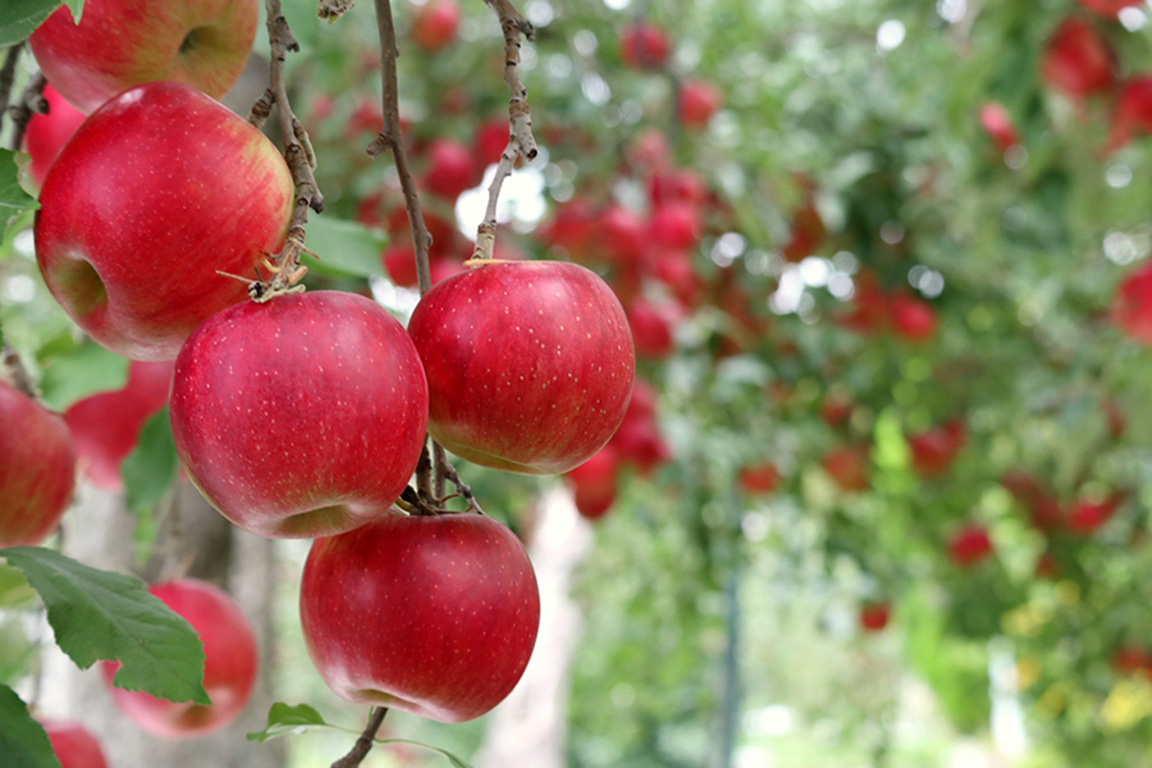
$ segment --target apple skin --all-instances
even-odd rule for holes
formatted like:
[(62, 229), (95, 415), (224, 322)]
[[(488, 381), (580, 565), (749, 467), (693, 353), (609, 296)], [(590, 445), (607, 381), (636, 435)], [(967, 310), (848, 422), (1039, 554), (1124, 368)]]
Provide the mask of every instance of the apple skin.
[(114, 492), (122, 491), (121, 465), (136, 447), (144, 424), (167, 404), (173, 367), (173, 361), (148, 362), (131, 361), (127, 384), (120, 390), (98, 393), (77, 401), (63, 415), (75, 442), (79, 462), (86, 476), (98, 486)]
[(76, 722), (63, 720), (41, 719), (41, 723), (47, 733), (56, 756), (63, 768), (107, 768), (107, 762), (99, 741), (88, 729)]
[(622, 306), (609, 287), (590, 270), (575, 264), (547, 261), (492, 263), (455, 275), (435, 285), (417, 305), (408, 328), (428, 376), (430, 410), (429, 431), (446, 449), (465, 459), (484, 466), (527, 474), (561, 474), (585, 462), (609, 441), (625, 417), (635, 378), (635, 354), (628, 322)]
[(1109, 89), (1114, 82), (1115, 57), (1103, 36), (1092, 24), (1081, 18), (1068, 16), (1057, 28), (1048, 42), (1041, 63), (1041, 73), (1048, 84), (1073, 98), (1083, 98)]
[(68, 427), (60, 416), (50, 412), (8, 383), (0, 379), (0, 470), (0, 548), (14, 546), (39, 544), (55, 530), (71, 502), (75, 484), (76, 452)]
[(32, 158), (29, 168), (29, 173), (36, 187), (42, 187), (49, 169), (62, 148), (87, 116), (68, 103), (50, 84), (45, 87), (43, 94), (49, 105), (49, 114), (35, 114), (29, 122), (24, 137), (23, 148)]
[(42, 191), (34, 231), (39, 267), (54, 297), (83, 330), (108, 349), (131, 359), (162, 360), (174, 358), (186, 336), (209, 316), (248, 297), (246, 284), (217, 274), (218, 270), (248, 277), (265, 254), (279, 252), (285, 238), (295, 195), (290, 172), (276, 147), (246, 120), (189, 86), (166, 82), (147, 84), (121, 94), (88, 118), (52, 165)]
[(621, 38), (621, 56), (626, 65), (634, 69), (647, 70), (657, 70), (663, 67), (667, 61), (671, 50), (671, 44), (665, 30), (659, 26), (642, 20), (625, 26)]
[(508, 528), (488, 517), (472, 514), (410, 516), (394, 513), (348, 533), (315, 541), (311, 549), (302, 576), (300, 603), (302, 629), (309, 654), (325, 682), (340, 696), (354, 702), (398, 709), (443, 722), (462, 722), (484, 715), (505, 698), (519, 680), (532, 653), (538, 631), (540, 604), (535, 574), (523, 545)]
[(162, 700), (143, 692), (126, 690), (114, 686), (112, 681), (120, 662), (103, 662), (102, 667), (105, 683), (117, 706), (137, 725), (151, 734), (172, 739), (183, 739), (200, 737), (225, 727), (239, 716), (249, 701), (256, 678), (259, 662), (259, 653), (254, 633), (246, 616), (228, 593), (212, 584), (194, 579), (187, 578), (155, 584), (149, 591), (191, 624), (203, 643), (205, 655), (204, 688), (213, 702), (209, 706)]
[(222, 97), (238, 79), (250, 56), (259, 22), (260, 0), (172, 0), (161, 3), (150, 0), (87, 0), (80, 24), (74, 23), (70, 10), (64, 6), (52, 14), (30, 37), (31, 48), (45, 76), (71, 104), (88, 114), (122, 91), (147, 82), (170, 80), (185, 83), (215, 98)]
[(455, 40), (462, 16), (462, 10), (457, 0), (431, 0), (415, 12), (412, 30), (413, 39), (422, 50), (429, 53), (439, 51)]
[(424, 446), (427, 423), (428, 393), (420, 358), (403, 328), (384, 308), (362, 296), (329, 290), (281, 297), (264, 304), (246, 302), (208, 319), (188, 340), (175, 363), (170, 413), (177, 451), (188, 476), (210, 503), (235, 525), (261, 536), (280, 538), (308, 538), (342, 533), (383, 515), (406, 487)]

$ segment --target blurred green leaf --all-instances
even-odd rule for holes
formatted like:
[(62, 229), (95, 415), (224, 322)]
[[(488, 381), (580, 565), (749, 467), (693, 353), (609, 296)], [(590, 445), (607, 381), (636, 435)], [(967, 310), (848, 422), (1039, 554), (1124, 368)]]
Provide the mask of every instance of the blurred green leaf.
[(0, 750), (5, 768), (61, 768), (60, 761), (56, 756), (47, 734), (42, 725), (31, 716), (27, 706), (13, 690), (6, 685), (0, 684)]
[(101, 660), (122, 662), (113, 682), (119, 687), (145, 692), (171, 701), (188, 701), (206, 705), (211, 703), (203, 687), (204, 651), (200, 639), (189, 623), (149, 592), (146, 585), (137, 578), (94, 569), (54, 551), (38, 547), (14, 547), (0, 550), (0, 556), (24, 573), (43, 601), (58, 645), (82, 670)]
[(121, 472), (126, 491), (126, 500), (130, 510), (139, 516), (148, 513), (158, 504), (171, 487), (177, 476), (179, 463), (171, 429), (168, 409), (164, 408), (145, 423), (136, 447), (123, 463)]
[(80, 399), (99, 392), (118, 390), (124, 386), (127, 380), (129, 361), (93, 342), (86, 342), (59, 354), (47, 348), (41, 350), (40, 358), (42, 362), (43, 375), (40, 383), (44, 400), (54, 409), (61, 412)]
[(307, 246), (318, 255), (319, 259), (305, 255), (302, 262), (310, 269), (322, 274), (337, 276), (367, 277), (383, 275), (381, 254), (388, 241), (387, 235), (381, 231), (352, 221), (327, 218), (321, 215), (310, 220), (307, 229)]

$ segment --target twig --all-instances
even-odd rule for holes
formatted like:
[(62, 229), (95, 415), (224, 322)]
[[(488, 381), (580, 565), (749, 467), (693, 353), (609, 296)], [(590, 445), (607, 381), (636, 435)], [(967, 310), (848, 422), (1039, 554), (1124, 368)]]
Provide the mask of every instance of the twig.
[(8, 378), (16, 389), (34, 400), (38, 395), (35, 383), (17, 352), (11, 347), (5, 339), (0, 347), (2, 356), (0, 368), (0, 379)]
[(13, 121), (13, 129), (10, 142), (10, 148), (17, 152), (21, 146), (29, 124), (33, 116), (37, 114), (44, 115), (48, 114), (50, 105), (43, 94), (47, 81), (41, 72), (37, 72), (30, 80), (24, 89), (18, 101), (7, 109)]
[(504, 78), (510, 92), (509, 110), (510, 126), (510, 140), (500, 158), (495, 175), (488, 190), (488, 202), (484, 219), (479, 226), (472, 260), (492, 260), (495, 242), (497, 205), (504, 180), (511, 174), (518, 159), (522, 156), (531, 162), (539, 153), (532, 131), (532, 123), (527, 90), (520, 77), (519, 71), (521, 36), (533, 41), (535, 37), (534, 29), (530, 22), (518, 12), (510, 0), (484, 0), (499, 18), (505, 41), (505, 67)]
[(0, 68), (0, 131), (3, 127), (3, 122), (8, 109), (12, 90), (14, 86), (16, 66), (24, 45), (23, 41), (9, 48), (5, 56), (3, 64)]
[(268, 118), (274, 105), (277, 109), (284, 154), (293, 179), (295, 194), (295, 203), (286, 241), (282, 251), (263, 263), (274, 274), (268, 281), (258, 280), (249, 284), (249, 293), (256, 301), (266, 301), (278, 295), (301, 292), (305, 287), (298, 282), (308, 270), (300, 264), (302, 254), (311, 252), (304, 246), (309, 208), (317, 213), (323, 212), (324, 200), (313, 175), (316, 161), (307, 133), (290, 106), (285, 78), (286, 53), (299, 51), (300, 46), (290, 29), (279, 0), (265, 0), (265, 5), (271, 54), (269, 87), (252, 108), (248, 121), (260, 128)]
[(460, 495), (468, 502), (469, 509), (474, 512), (481, 515), (485, 514), (473, 493), (471, 487), (464, 483), (459, 476), (455, 467), (446, 461), (444, 463), (444, 472), (446, 476), (455, 486)]
[[(403, 191), (415, 252), (419, 289), (422, 296), (431, 289), (429, 251), (432, 241), (421, 208), (415, 180), (412, 174), (402, 140), (399, 112), (399, 93), (396, 61), (399, 55), (390, 0), (374, 0), (381, 51), (383, 129), (367, 148), (367, 153), (372, 159), (387, 151), (391, 152)], [(443, 494), (443, 475), (438, 462), (422, 460), (416, 469), (417, 484), (422, 496), (431, 496), (434, 500)], [(433, 451), (443, 450), (432, 440)]]
[(331, 768), (357, 768), (372, 749), (376, 735), (379, 730), (388, 711), (385, 706), (371, 709), (368, 723), (364, 731), (355, 743), (349, 753), (332, 764)]
[(333, 23), (354, 6), (353, 0), (319, 0), (318, 9), (318, 16), (321, 18)]

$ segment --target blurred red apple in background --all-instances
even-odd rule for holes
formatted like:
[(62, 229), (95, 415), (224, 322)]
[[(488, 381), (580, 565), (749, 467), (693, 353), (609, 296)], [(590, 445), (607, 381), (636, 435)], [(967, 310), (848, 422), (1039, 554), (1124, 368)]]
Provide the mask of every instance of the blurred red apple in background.
[(1112, 128), (1105, 151), (1115, 151), (1129, 142), (1133, 136), (1152, 133), (1152, 75), (1146, 74), (1129, 78), (1124, 84), (1118, 96)]
[(457, 0), (430, 0), (415, 10), (412, 30), (413, 38), (419, 47), (426, 52), (438, 51), (450, 44), (456, 37), (462, 16), (462, 10)]
[(634, 69), (651, 70), (660, 69), (667, 61), (671, 48), (667, 33), (658, 25), (643, 20), (628, 24), (624, 29), (621, 38), (621, 55), (626, 65)]
[(855, 445), (835, 448), (827, 453), (822, 462), (823, 467), (838, 487), (846, 491), (856, 491), (865, 490), (870, 487), (870, 468), (869, 447), (865, 445)]
[(861, 628), (869, 632), (878, 632), (886, 628), (890, 620), (891, 608), (890, 604), (886, 602), (868, 602), (861, 607), (859, 619)]
[(1114, 75), (1114, 57), (1107, 43), (1097, 29), (1086, 20), (1070, 16), (1059, 25), (1048, 42), (1041, 63), (1041, 69), (1044, 79), (1054, 88), (1074, 98), (1083, 98), (1098, 92), (1106, 91), (1112, 86)]
[(102, 664), (105, 683), (116, 704), (133, 722), (146, 731), (158, 736), (175, 739), (195, 738), (221, 729), (236, 719), (248, 704), (256, 678), (259, 656), (255, 636), (247, 618), (227, 592), (207, 582), (187, 578), (155, 584), (149, 591), (191, 624), (203, 643), (205, 652), (204, 687), (212, 701), (210, 706), (167, 701), (139, 691), (130, 691), (113, 686), (112, 680), (120, 665), (117, 661)]
[(63, 419), (45, 408), (4, 380), (0, 379), (0, 454), (0, 548), (14, 546), (39, 544), (55, 530), (71, 502), (75, 483), (76, 454), (71, 435)]
[(28, 124), (23, 143), (23, 148), (31, 157), (29, 168), (30, 175), (37, 188), (42, 186), (49, 170), (57, 155), (86, 117), (84, 113), (78, 110), (62, 97), (51, 85), (46, 85), (43, 94), (49, 105), (49, 114), (34, 114)]
[(765, 461), (744, 466), (739, 472), (738, 481), (743, 492), (748, 495), (773, 493), (778, 487), (781, 480), (781, 475), (775, 463), (770, 461)]
[(48, 735), (54, 752), (62, 768), (107, 768), (107, 763), (99, 740), (86, 728), (77, 722), (53, 719), (41, 719), (40, 721)]
[(956, 564), (962, 567), (969, 567), (989, 557), (993, 551), (993, 544), (986, 528), (980, 524), (973, 523), (965, 526), (954, 533), (948, 543), (948, 551), (950, 559)]
[(719, 88), (707, 81), (696, 79), (688, 79), (682, 84), (679, 94), (679, 114), (681, 122), (688, 128), (703, 128), (707, 126), (715, 112), (719, 109), (721, 102), (721, 94)]
[(1129, 273), (1119, 285), (1113, 299), (1111, 310), (1112, 320), (1126, 335), (1146, 345), (1152, 345), (1152, 262), (1148, 262)]
[(1020, 137), (1010, 114), (1005, 106), (998, 102), (988, 102), (980, 108), (979, 119), (981, 126), (985, 132), (996, 144), (998, 151), (1002, 154), (1012, 147), (1020, 143)]

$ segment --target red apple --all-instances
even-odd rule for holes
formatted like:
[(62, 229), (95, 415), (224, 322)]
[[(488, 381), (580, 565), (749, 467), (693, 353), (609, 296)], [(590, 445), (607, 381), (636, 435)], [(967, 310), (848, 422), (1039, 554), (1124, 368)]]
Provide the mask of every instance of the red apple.
[(1126, 81), (1118, 96), (1113, 125), (1105, 151), (1115, 151), (1129, 142), (1134, 135), (1152, 133), (1152, 75), (1146, 74), (1132, 77)]
[(14, 546), (39, 544), (55, 530), (71, 502), (75, 483), (76, 453), (68, 428), (61, 417), (48, 411), (4, 380), (0, 379), (0, 454), (0, 548)]
[(833, 392), (826, 395), (821, 406), (821, 415), (824, 421), (831, 427), (838, 428), (846, 426), (851, 419), (854, 408), (852, 401), (846, 396)]
[(924, 477), (937, 477), (947, 472), (955, 458), (966, 442), (966, 430), (962, 421), (954, 419), (941, 426), (932, 428), (909, 436), (908, 441), (912, 456), (912, 465), (916, 473)]
[(606, 255), (613, 261), (622, 265), (639, 265), (644, 261), (649, 237), (648, 228), (643, 218), (623, 205), (611, 205), (603, 212), (600, 219), (601, 235)]
[(670, 202), (657, 207), (652, 213), (649, 225), (652, 239), (659, 245), (673, 249), (692, 249), (699, 243), (702, 226), (696, 206), (682, 202)]
[(636, 359), (626, 315), (610, 288), (592, 272), (575, 264), (547, 261), (488, 263), (440, 282), (419, 301), (408, 329), (424, 364), (429, 386), (429, 431), (443, 446), (460, 457), (484, 466), (531, 474), (560, 474), (586, 461), (606, 444), (622, 422), (634, 381)]
[(870, 469), (869, 448), (865, 445), (855, 445), (835, 448), (826, 454), (822, 463), (825, 470), (840, 489), (847, 491), (855, 491), (866, 490), (870, 485)]
[(912, 295), (897, 292), (888, 299), (888, 307), (892, 330), (895, 335), (914, 342), (926, 342), (935, 336), (938, 323), (935, 310), (929, 302)]
[(695, 171), (688, 169), (678, 169), (655, 174), (649, 180), (649, 194), (652, 205), (658, 207), (671, 203), (682, 203), (697, 206), (705, 202), (709, 194), (707, 185)]
[(421, 49), (427, 52), (435, 52), (450, 44), (456, 37), (463, 11), (456, 0), (430, 0), (415, 11), (412, 30), (414, 40)]
[(51, 719), (41, 719), (41, 723), (48, 735), (54, 752), (62, 768), (107, 768), (107, 763), (99, 741), (87, 728), (77, 722)]
[(35, 228), (37, 259), (50, 291), (74, 320), (99, 343), (126, 357), (148, 360), (172, 359), (189, 333), (212, 314), (247, 298), (246, 284), (217, 274), (218, 269), (247, 278), (267, 252), (278, 252), (285, 239), (294, 199), (292, 178), (277, 148), (248, 122), (190, 86), (167, 82), (147, 84), (121, 94), (91, 116), (78, 130), (52, 166), (41, 193)]
[(675, 329), (681, 320), (681, 311), (675, 303), (654, 301), (641, 296), (633, 300), (627, 312), (627, 316), (632, 333), (637, 355), (648, 359), (660, 359), (668, 357), (675, 349)]
[(384, 308), (361, 296), (331, 290), (277, 298), (265, 304), (246, 302), (210, 318), (188, 340), (176, 361), (171, 402), (172, 427), (178, 453), (190, 478), (214, 506), (237, 526), (267, 537), (300, 538), (339, 534), (383, 515), (406, 487), (423, 448), (427, 421), (427, 389), (418, 355), (402, 326)]
[(479, 127), (476, 134), (473, 151), (475, 164), (482, 170), (491, 165), (497, 164), (510, 141), (510, 126), (506, 116), (485, 121)]
[(705, 128), (721, 104), (721, 95), (719, 89), (713, 84), (707, 81), (695, 79), (689, 79), (682, 84), (679, 95), (679, 113), (681, 122), (688, 128)]
[(120, 471), (123, 461), (136, 448), (143, 425), (167, 403), (173, 366), (172, 361), (152, 362), (133, 361), (130, 365), (128, 382), (123, 389), (91, 395), (75, 403), (65, 412), (64, 417), (74, 439), (80, 465), (89, 479), (99, 486), (115, 492), (123, 490)]
[(1146, 345), (1152, 345), (1152, 262), (1148, 262), (1127, 275), (1118, 287), (1113, 299), (1111, 310), (1112, 320), (1126, 335)]
[(62, 7), (50, 16), (30, 37), (31, 47), (44, 75), (68, 101), (87, 114), (125, 89), (153, 81), (171, 80), (189, 84), (215, 98), (222, 97), (234, 84), (247, 63), (255, 39), (260, 13), (260, 0), (169, 0), (160, 4), (151, 0), (86, 0), (80, 24), (75, 24), (70, 9)]
[(1110, 664), (1114, 671), (1121, 675), (1134, 675), (1141, 672), (1147, 673), (1152, 666), (1152, 655), (1143, 647), (1136, 645), (1125, 645), (1116, 649), (1110, 660)]
[(617, 450), (611, 442), (588, 460), (565, 475), (574, 489), (574, 501), (578, 512), (583, 516), (590, 519), (597, 519), (607, 513), (614, 504), (618, 491), (618, 481), (621, 459)]
[(191, 624), (204, 646), (205, 664), (203, 685), (212, 701), (211, 706), (162, 700), (143, 692), (127, 690), (113, 686), (113, 678), (120, 665), (117, 661), (102, 664), (105, 683), (117, 706), (138, 726), (151, 734), (172, 739), (196, 738), (221, 729), (235, 720), (247, 705), (256, 679), (259, 655), (256, 639), (248, 619), (228, 593), (216, 586), (196, 579), (185, 578), (156, 584), (149, 591)]
[(775, 463), (770, 461), (763, 462), (747, 465), (740, 470), (738, 477), (739, 484), (745, 493), (750, 495), (759, 494), (768, 494), (774, 492), (779, 486), (781, 479), (780, 473)]
[(532, 653), (538, 631), (540, 604), (535, 574), (524, 547), (512, 532), (491, 518), (474, 514), (411, 516), (391, 514), (351, 532), (314, 542), (303, 571), (300, 600), (301, 623), (308, 651), (323, 679), (339, 696), (354, 702), (388, 707), (445, 722), (463, 722), (483, 715), (504, 699), (519, 680)]
[(1071, 533), (1082, 536), (1090, 535), (1103, 526), (1110, 520), (1126, 498), (1126, 494), (1122, 492), (1116, 492), (1102, 500), (1096, 500), (1080, 499), (1069, 511), (1067, 517), (1067, 528)]
[(1062, 22), (1048, 41), (1041, 64), (1041, 71), (1048, 84), (1074, 98), (1082, 98), (1110, 89), (1114, 76), (1114, 57), (1106, 41), (1096, 28), (1082, 18), (1069, 17)]
[(890, 620), (891, 608), (887, 602), (870, 602), (862, 605), (859, 618), (861, 628), (868, 632), (879, 632), (886, 628)]
[(1020, 137), (1010, 114), (1005, 106), (998, 102), (989, 102), (982, 106), (979, 115), (979, 119), (981, 126), (985, 132), (996, 144), (998, 151), (1002, 154), (1012, 147), (1020, 143)]
[(454, 200), (464, 191), (476, 185), (479, 180), (475, 174), (475, 167), (471, 151), (461, 143), (450, 139), (440, 139), (433, 142), (428, 151), (428, 168), (424, 178), (424, 185), (428, 190), (449, 200)]
[(626, 65), (634, 69), (655, 70), (664, 66), (668, 58), (671, 47), (667, 34), (660, 26), (646, 21), (638, 21), (625, 26), (621, 38), (621, 55)]
[(35, 114), (28, 124), (24, 138), (23, 148), (31, 157), (29, 172), (33, 181), (37, 187), (41, 187), (52, 164), (62, 148), (85, 119), (86, 115), (75, 108), (61, 96), (52, 86), (47, 85), (43, 94), (49, 105), (49, 114)]
[(948, 549), (949, 555), (953, 562), (962, 567), (970, 567), (990, 556), (993, 551), (993, 544), (986, 528), (982, 525), (973, 523), (965, 526), (953, 534), (948, 543)]

